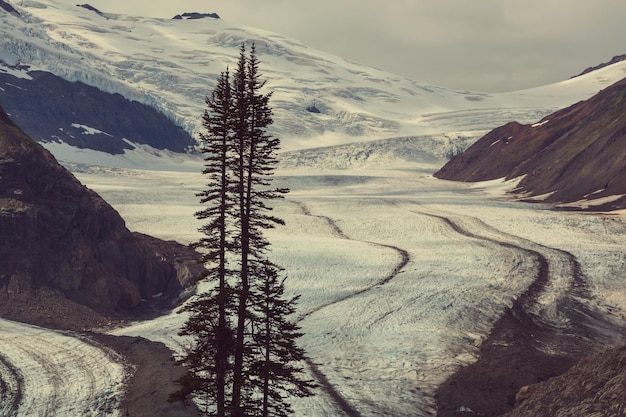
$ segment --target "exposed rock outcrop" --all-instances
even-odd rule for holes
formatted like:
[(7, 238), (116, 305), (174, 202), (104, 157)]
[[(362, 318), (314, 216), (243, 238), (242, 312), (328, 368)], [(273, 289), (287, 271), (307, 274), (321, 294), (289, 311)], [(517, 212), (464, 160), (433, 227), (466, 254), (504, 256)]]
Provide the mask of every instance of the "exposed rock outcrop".
[(575, 78), (580, 76), (597, 70), (622, 61), (626, 60), (626, 54), (621, 54), (623, 55), (618, 55), (613, 57), (612, 59), (605, 63), (600, 64), (596, 66), (586, 68), (586, 69), (579, 74), (571, 77), (569, 78)]
[(607, 88), (591, 98), (550, 115), (533, 125), (522, 125), (512, 122), (491, 131), (463, 153), (447, 163), (435, 176), (439, 178), (460, 181), (480, 181), (501, 178), (511, 179), (524, 176), (516, 191), (530, 197), (542, 196), (541, 200), (551, 203), (585, 202), (581, 206), (599, 210), (612, 210), (626, 208), (626, 79)]
[(19, 12), (10, 4), (7, 2), (3, 0), (0, 0), (0, 8), (9, 13), (13, 14), (17, 16), (20, 16)]
[(523, 387), (516, 396), (517, 405), (514, 410), (506, 414), (505, 417), (567, 416), (622, 416), (626, 414), (626, 348), (614, 349), (584, 358), (567, 372), (559, 376), (538, 384)]
[(41, 71), (31, 71), (27, 74), (33, 79), (19, 78), (0, 71), (0, 103), (11, 116), (30, 137), (40, 142), (61, 141), (76, 147), (98, 150), (112, 154), (119, 154), (134, 148), (134, 144), (146, 144), (156, 149), (184, 153), (196, 145), (195, 140), (186, 132), (153, 108), (135, 101), (131, 101), (119, 94), (110, 94), (80, 82), (70, 82), (50, 73)]
[(220, 16), (216, 13), (205, 13), (191, 12), (187, 12), (185, 13), (176, 15), (171, 19), (180, 20), (187, 20), (200, 19), (207, 18), (220, 19)]
[(147, 305), (157, 295), (162, 296), (159, 301), (166, 302), (177, 298), (184, 287), (189, 286), (201, 270), (195, 252), (175, 242), (165, 242), (129, 231), (120, 215), (94, 192), (85, 187), (46, 150), (23, 133), (0, 108), (0, 316), (41, 325), (61, 327), (84, 327), (98, 319), (123, 318)]
[(94, 12), (99, 15), (102, 15), (102, 12), (98, 9), (94, 7), (89, 4), (77, 4), (78, 7), (81, 7)]

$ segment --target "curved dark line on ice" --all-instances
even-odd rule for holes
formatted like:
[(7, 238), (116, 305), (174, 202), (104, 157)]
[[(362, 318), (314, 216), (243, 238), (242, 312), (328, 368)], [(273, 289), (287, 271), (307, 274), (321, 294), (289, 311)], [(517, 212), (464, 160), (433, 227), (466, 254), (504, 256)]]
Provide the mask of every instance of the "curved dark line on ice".
[(330, 306), (335, 305), (373, 290), (388, 283), (396, 277), (408, 263), (410, 261), (410, 257), (407, 251), (390, 245), (386, 245), (363, 241), (364, 243), (368, 243), (395, 250), (401, 255), (401, 260), (394, 268), (392, 272), (381, 280), (374, 284), (329, 302), (321, 305), (300, 316), (298, 320), (299, 321), (321, 310)]
[(419, 212), (419, 214), (438, 219), (448, 226), (457, 233), (463, 236), (492, 243), (500, 246), (519, 251), (536, 260), (538, 266), (538, 270), (535, 278), (530, 286), (514, 301), (514, 306), (510, 309), (514, 311), (521, 310), (521, 306), (528, 306), (543, 290), (549, 281), (549, 263), (546, 257), (539, 252), (529, 249), (507, 242), (500, 241), (473, 233), (465, 229), (447, 217), (423, 212)]
[(347, 236), (338, 226), (336, 222), (329, 217), (320, 215), (314, 215), (307, 206), (303, 203), (294, 201), (294, 203), (301, 209), (303, 214), (306, 216), (318, 218), (324, 220), (332, 231), (334, 235), (346, 240), (353, 240)]
[(362, 417), (362, 415), (355, 409), (349, 403), (334, 387), (320, 370), (317, 364), (307, 358), (305, 361), (311, 370), (312, 373), (317, 380), (321, 388), (348, 417)]
[[(559, 327), (541, 317), (532, 313), (529, 307), (535, 303), (551, 278), (548, 258), (540, 252), (513, 244), (473, 233), (447, 217), (420, 211), (416, 213), (438, 219), (455, 231), (464, 236), (490, 242), (526, 253), (537, 260), (539, 267), (534, 281), (513, 303), (495, 323), (488, 337), (481, 345), (478, 360), (454, 373), (438, 388), (435, 396), (439, 417), (458, 417), (463, 414), (458, 412), (460, 405), (468, 406), (481, 415), (500, 415), (512, 409), (511, 399), (522, 386), (517, 386), (510, 372), (525, 372), (533, 376), (526, 378), (526, 383), (533, 383), (563, 373), (580, 358), (589, 354), (592, 349), (611, 344), (613, 335), (622, 333), (621, 327), (609, 321), (604, 315), (577, 298), (591, 300), (584, 275), (576, 256), (566, 251), (538, 244), (528, 240), (529, 243), (557, 254), (568, 263), (571, 283), (563, 298), (558, 300), (557, 310), (570, 321), (565, 328)], [(471, 217), (487, 229), (491, 229), (503, 235), (507, 234), (495, 229), (476, 218)], [(557, 347), (558, 352), (546, 353), (542, 347)], [(512, 368), (497, 369), (498, 364), (507, 363)], [(486, 401), (468, 405), (468, 402), (479, 398)], [(489, 375), (490, 382), (485, 382), (485, 373)], [(510, 234), (516, 239), (527, 240)], [(497, 386), (499, 391), (492, 391)], [(517, 383), (523, 379), (517, 378)]]
[[(3, 403), (9, 402), (8, 409), (4, 410), (6, 412), (5, 416), (16, 416), (19, 408), (19, 405), (22, 399), (23, 385), (24, 384), (22, 375), (16, 367), (2, 355), (0, 353), (0, 362), (5, 369), (9, 372), (9, 376), (4, 376), (5, 380), (3, 380), (3, 375), (0, 374), (0, 398)], [(16, 386), (16, 391), (9, 391), (9, 384), (5, 379), (10, 379), (14, 381)]]
[[(520, 295), (516, 301), (522, 305), (528, 307), (539, 295), (548, 283), (550, 279), (549, 263), (546, 256), (538, 251), (530, 249), (508, 242), (501, 241), (488, 237), (478, 235), (467, 230), (449, 218), (444, 216), (418, 211), (419, 214), (439, 219), (456, 232), (464, 236), (493, 243), (505, 247), (526, 253), (536, 259), (539, 265), (539, 270), (536, 278), (523, 294)], [(478, 218), (473, 217), (471, 218), (477, 221), (486, 229), (492, 229), (505, 236), (510, 236), (515, 239), (526, 241), (530, 244), (560, 254), (561, 257), (565, 258), (570, 266), (572, 282), (572, 290), (573, 294), (584, 299), (590, 299), (587, 283), (580, 264), (576, 256), (566, 250), (546, 246), (520, 237), (515, 235), (511, 235), (496, 229), (486, 224)]]
[[(298, 322), (314, 313), (330, 306), (335, 305), (352, 298), (356, 297), (388, 283), (395, 278), (410, 261), (410, 255), (406, 250), (390, 245), (366, 241), (359, 241), (361, 242), (394, 250), (399, 254), (401, 259), (390, 273), (385, 277), (376, 283), (360, 290), (327, 303), (323, 304), (299, 317)], [(348, 417), (362, 417), (361, 413), (351, 406), (349, 402), (339, 393), (325, 375), (313, 361), (308, 358), (305, 361), (322, 389)], [(309, 209), (304, 203), (298, 202), (294, 202), (302, 211), (304, 215), (321, 219), (325, 221), (336, 236), (346, 240), (353, 240), (344, 233), (334, 220), (329, 217), (320, 215), (313, 215)]]
[(327, 307), (334, 305), (363, 294), (388, 283), (392, 280), (404, 269), (411, 259), (408, 251), (395, 246), (368, 241), (360, 241), (352, 239), (345, 234), (338, 226), (334, 220), (329, 217), (320, 215), (313, 215), (305, 204), (299, 202), (293, 202), (300, 207), (304, 215), (321, 219), (325, 221), (331, 229), (335, 235), (343, 239), (361, 242), (376, 246), (390, 249), (397, 252), (400, 256), (400, 260), (389, 274), (374, 284), (352, 293), (321, 305), (299, 317), (299, 321)]

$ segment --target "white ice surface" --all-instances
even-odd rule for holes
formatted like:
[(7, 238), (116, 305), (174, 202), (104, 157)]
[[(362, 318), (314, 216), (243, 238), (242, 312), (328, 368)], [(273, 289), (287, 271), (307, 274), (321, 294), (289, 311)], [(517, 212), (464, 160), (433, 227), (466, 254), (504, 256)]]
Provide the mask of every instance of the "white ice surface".
[[(554, 305), (572, 282), (563, 250), (576, 256), (588, 280), (595, 306), (621, 320), (626, 313), (625, 254), (626, 218), (622, 216), (549, 211), (542, 205), (515, 202), (503, 193), (517, 182), (466, 184), (437, 180), (430, 175), (444, 161), (438, 156), (447, 139), (420, 137), (362, 143), (285, 153), (275, 179), (277, 184), (292, 189), (286, 199), (275, 202), (275, 214), (288, 224), (266, 233), (272, 244), (272, 258), (286, 269), (288, 295), (302, 294), (297, 315), (305, 334), (300, 342), (337, 392), (363, 416), (433, 416), (433, 389), (456, 369), (474, 360), (478, 346), (502, 311), (531, 283), (537, 266), (522, 249), (539, 251), (549, 260), (552, 273), (550, 284), (537, 305), (537, 313), (560, 324)], [(205, 180), (200, 173), (202, 162), (196, 158), (163, 154), (157, 157), (148, 152), (130, 161), (126, 155), (111, 167), (68, 163), (80, 180), (99, 193), (121, 213), (130, 229), (189, 244), (200, 237), (194, 213), (199, 207), (195, 193), (204, 188)], [(41, 335), (27, 342), (39, 349), (37, 355), (80, 375), (85, 369), (71, 369), (71, 355), (57, 352), (70, 342), (78, 344), (71, 354), (84, 348), (83, 342), (58, 333), (3, 323), (1, 353), (29, 382), (20, 415), (45, 415), (44, 405), (30, 401), (49, 394), (37, 368), (13, 352), (34, 334)], [(177, 334), (186, 316), (175, 311), (165, 317), (116, 330), (113, 334), (142, 336), (163, 342), (178, 352), (185, 343)], [(330, 397), (322, 391), (314, 398), (294, 400), (297, 415), (314, 417), (342, 415)], [(92, 354), (106, 373), (96, 398), (121, 384), (125, 376), (118, 362), (97, 349)], [(63, 406), (67, 394), (55, 394), (66, 416), (81, 415), (73, 400)], [(467, 237), (452, 229), (442, 216), (466, 231)], [(82, 401), (81, 409), (99, 405), (93, 398)], [(94, 380), (90, 373), (72, 378)], [(43, 343), (63, 337), (67, 342)], [(4, 380), (11, 377), (0, 367)]]
[[(297, 316), (305, 333), (300, 342), (336, 390), (363, 416), (400, 416), (433, 415), (433, 389), (457, 368), (474, 360), (478, 346), (501, 313), (531, 282), (537, 266), (526, 254), (503, 243), (541, 252), (549, 260), (554, 278), (537, 308), (557, 324), (559, 319), (552, 306), (569, 287), (570, 275), (560, 250), (567, 250), (577, 257), (591, 285), (597, 307), (621, 319), (626, 312), (626, 288), (624, 284), (626, 225), (624, 217), (547, 211), (544, 206), (513, 202), (502, 191), (514, 185), (495, 182), (470, 185), (433, 179), (429, 163), (400, 161), (394, 166), (385, 161), (377, 165), (371, 161), (345, 170), (306, 168), (305, 158), (315, 165), (321, 158), (333, 166), (331, 154), (343, 155), (337, 148), (303, 152), (296, 168), (292, 162), (277, 172), (276, 181), (292, 190), (286, 199), (275, 204), (275, 214), (287, 221), (286, 226), (268, 232), (275, 261), (286, 268), (288, 293), (302, 295)], [(87, 167), (77, 176), (111, 202), (127, 220), (131, 229), (187, 243), (199, 237), (192, 213), (198, 208), (194, 194), (205, 182), (199, 173), (176, 171), (163, 172)], [(176, 334), (186, 316), (175, 312), (163, 318), (117, 330), (114, 334), (139, 335), (163, 342), (178, 350), (182, 342)], [(298, 416), (340, 415), (330, 398), (321, 392), (316, 398), (294, 400)], [(472, 233), (472, 237), (462, 236), (434, 216), (445, 216)], [(383, 284), (402, 260), (402, 250), (409, 254), (409, 262), (390, 281)]]
[[(111, 351), (70, 333), (58, 332), (4, 320), (0, 320), (0, 377), (9, 383), (9, 389), (0, 393), (0, 415), (16, 417), (81, 416), (89, 417), (112, 416), (122, 416), (119, 409), (125, 386), (126, 378), (131, 370), (123, 364), (123, 358)], [(14, 401), (19, 402), (18, 413), (14, 414), (10, 406)], [(18, 373), (12, 373), (10, 367), (16, 368)]]

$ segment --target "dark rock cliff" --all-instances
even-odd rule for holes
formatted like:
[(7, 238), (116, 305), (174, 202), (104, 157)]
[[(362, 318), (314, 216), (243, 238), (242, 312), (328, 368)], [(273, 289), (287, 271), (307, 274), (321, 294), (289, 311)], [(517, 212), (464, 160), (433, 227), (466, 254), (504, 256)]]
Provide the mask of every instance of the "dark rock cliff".
[(89, 4), (77, 4), (77, 7), (81, 7), (94, 12), (99, 15), (100, 15), (104, 14), (98, 9), (94, 7)]
[(143, 309), (155, 296), (163, 294), (160, 301), (166, 302), (177, 298), (184, 287), (191, 285), (201, 270), (195, 252), (174, 242), (165, 242), (129, 231), (120, 215), (94, 192), (86, 188), (47, 151), (22, 132), (0, 108), (0, 315), (7, 318), (48, 326), (71, 327), (93, 326), (95, 321), (132, 316), (134, 311)]
[[(524, 176), (516, 191), (531, 196), (545, 196), (545, 201), (552, 203), (567, 203), (585, 200), (593, 209), (602, 210), (626, 209), (626, 134), (626, 79), (607, 88), (591, 98), (545, 117), (541, 122), (533, 125), (522, 125), (512, 122), (491, 131), (463, 153), (449, 162), (434, 175), (439, 178), (460, 181), (480, 181), (501, 178), (511, 179)], [(600, 200), (605, 197), (609, 197), (613, 201)]]
[(176, 15), (171, 19), (180, 20), (190, 20), (207, 18), (220, 19), (220, 16), (216, 13), (205, 13), (191, 12), (187, 12), (185, 13)]
[(93, 149), (117, 155), (135, 147), (130, 142), (137, 144), (146, 144), (160, 150), (166, 149), (181, 153), (186, 152), (197, 143), (190, 135), (153, 108), (135, 101), (131, 101), (119, 94), (110, 94), (80, 82), (70, 82), (48, 72), (38, 71), (29, 72), (32, 80), (19, 78), (0, 71), (0, 104), (30, 137), (40, 142), (62, 141), (75, 147)]

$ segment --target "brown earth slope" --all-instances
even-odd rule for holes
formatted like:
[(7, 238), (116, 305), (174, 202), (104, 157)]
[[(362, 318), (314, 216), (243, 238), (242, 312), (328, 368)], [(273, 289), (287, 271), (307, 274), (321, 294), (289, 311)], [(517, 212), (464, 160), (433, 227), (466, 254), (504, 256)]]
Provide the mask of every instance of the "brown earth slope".
[(131, 317), (138, 311), (143, 311), (157, 295), (163, 294), (159, 301), (167, 302), (177, 298), (183, 288), (191, 283), (200, 271), (195, 252), (175, 242), (165, 242), (129, 231), (120, 215), (94, 192), (86, 188), (47, 151), (23, 133), (0, 108), (0, 316), (43, 326), (80, 329), (101, 325), (108, 320)]
[[(535, 125), (522, 125), (512, 122), (493, 130), (479, 140), (462, 154), (447, 163), (435, 176), (442, 179), (473, 182), (502, 178), (511, 179), (524, 176), (516, 192), (531, 196), (545, 196), (545, 201), (552, 203), (569, 203), (589, 199), (588, 205), (599, 210), (612, 210), (626, 208), (626, 78), (602, 91), (588, 100), (580, 102), (546, 117)], [(611, 196), (618, 196), (609, 202), (598, 199)]]
[(517, 405), (515, 409), (504, 416), (507, 417), (564, 416), (626, 416), (626, 348), (605, 351), (585, 358), (564, 374), (541, 383), (522, 388), (516, 397)]

